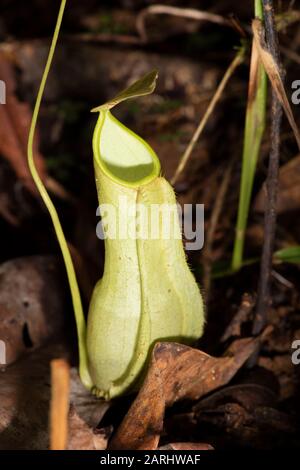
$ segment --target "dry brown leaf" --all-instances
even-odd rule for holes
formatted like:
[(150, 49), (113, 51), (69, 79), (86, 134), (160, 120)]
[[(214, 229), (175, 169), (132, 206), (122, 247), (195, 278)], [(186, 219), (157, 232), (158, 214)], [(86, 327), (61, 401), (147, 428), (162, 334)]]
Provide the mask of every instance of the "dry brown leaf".
[(0, 450), (20, 450), (18, 449), (47, 450), (49, 443), (48, 420), (49, 412), (50, 390), (50, 362), (53, 357), (62, 357), (67, 355), (66, 350), (64, 346), (53, 343), (46, 348), (41, 349), (21, 359), (0, 372)]
[[(50, 383), (50, 363), (53, 358), (64, 357), (69, 360), (71, 355), (66, 346), (62, 344), (52, 343), (50, 345), (24, 357), (4, 370), (0, 370), (0, 450), (16, 450), (20, 449), (47, 450), (49, 445), (49, 427)], [(98, 425), (109, 405), (95, 398), (79, 382), (78, 374), (74, 368), (71, 372), (71, 393), (70, 398), (71, 406), (80, 421), (85, 422), (88, 429), (93, 429)], [(101, 430), (93, 431), (95, 448), (102, 448), (103, 443), (110, 430)], [(71, 420), (70, 431), (71, 440), (78, 427), (78, 423)]]
[(252, 21), (252, 28), (254, 37), (254, 41), (256, 45), (259, 55), (273, 88), (276, 93), (277, 97), (281, 104), (285, 112), (295, 136), (299, 149), (300, 151), (300, 134), (296, 123), (293, 114), (290, 104), (285, 91), (284, 85), (281, 78), (281, 72), (279, 69), (278, 65), (269, 50), (264, 37), (264, 28), (262, 22), (257, 18)]
[[(283, 213), (288, 211), (297, 210), (300, 208), (300, 154), (280, 167), (279, 171), (278, 182), (277, 212), (278, 213)], [(255, 200), (254, 209), (258, 212), (264, 212), (265, 208), (266, 196), (265, 187), (263, 186), (260, 190)]]
[(199, 443), (183, 442), (177, 443), (171, 443), (164, 446), (158, 448), (158, 450), (179, 450), (177, 451), (189, 450), (193, 451), (200, 450), (214, 450), (214, 449), (210, 444), (204, 443)]
[(257, 339), (247, 338), (233, 342), (225, 357), (215, 358), (199, 350), (183, 345), (175, 343), (157, 343), (154, 348), (150, 365), (146, 378), (138, 395), (111, 442), (109, 448), (120, 450), (152, 450), (157, 449), (158, 444), (163, 427), (163, 423), (165, 408), (182, 399), (196, 400), (219, 387), (227, 384), (244, 363), (255, 350), (257, 346)]
[[(13, 65), (4, 52), (0, 50), (0, 76), (6, 85), (6, 104), (0, 106), (0, 154), (9, 161), (17, 176), (33, 194), (37, 194), (36, 188), (31, 176), (27, 162), (27, 143), (32, 114), (28, 104), (19, 100), (16, 95), (16, 83)], [(34, 152), (35, 160), (39, 175), (49, 189), (59, 197), (70, 200), (72, 198), (60, 184), (48, 175), (44, 162), (43, 157), (38, 149), (38, 137), (36, 136), (34, 144)]]
[[(32, 180), (27, 163), (26, 154), (28, 134), (31, 120), (31, 113), (28, 105), (19, 101), (16, 96), (16, 83), (12, 64), (3, 52), (0, 52), (0, 75), (6, 85), (6, 104), (0, 107), (0, 153), (9, 161), (18, 177), (22, 180), (28, 189), (35, 193), (35, 186)], [(42, 156), (37, 150), (38, 142), (36, 138), (35, 143), (35, 158), (39, 173), (44, 180), (45, 178), (45, 168)]]
[(54, 257), (46, 256), (31, 256), (8, 261), (0, 265), (0, 337), (6, 344), (6, 363), (10, 364), (22, 355), (39, 347), (51, 338), (56, 337), (63, 332), (64, 322), (66, 318), (65, 311), (63, 284), (58, 263)]
[(290, 416), (285, 413), (273, 408), (265, 406), (255, 406), (249, 410), (245, 409), (243, 405), (237, 402), (229, 402), (220, 404), (215, 407), (206, 409), (197, 416), (197, 420), (198, 426), (211, 431), (207, 431), (209, 436), (213, 435), (218, 436), (214, 441), (217, 448), (226, 449), (226, 447), (232, 448), (233, 441), (235, 446), (247, 448), (251, 442), (251, 448), (260, 449), (274, 449), (274, 442), (277, 442), (285, 436), (288, 441), (288, 435), (295, 433), (295, 427)]
[(94, 430), (93, 428), (89, 427), (87, 423), (79, 417), (74, 407), (71, 407), (69, 414), (69, 436), (67, 450), (104, 450), (107, 448), (108, 436), (104, 430)]
[(81, 381), (78, 373), (78, 369), (72, 367), (71, 372), (71, 379), (70, 400), (71, 406), (75, 406), (76, 413), (78, 413), (79, 417), (84, 420), (87, 425), (92, 428), (96, 428), (111, 405), (111, 403), (104, 400), (99, 399), (92, 395), (89, 390), (84, 387)]
[(193, 408), (193, 412), (197, 415), (201, 412), (205, 412), (209, 410), (217, 409), (218, 406), (227, 403), (238, 403), (244, 407), (245, 409), (250, 411), (259, 406), (267, 406), (274, 407), (277, 402), (277, 392), (270, 388), (270, 384), (266, 385), (267, 384), (262, 385), (254, 383), (242, 383), (237, 385), (228, 386), (220, 390), (215, 391), (215, 392), (199, 401)]

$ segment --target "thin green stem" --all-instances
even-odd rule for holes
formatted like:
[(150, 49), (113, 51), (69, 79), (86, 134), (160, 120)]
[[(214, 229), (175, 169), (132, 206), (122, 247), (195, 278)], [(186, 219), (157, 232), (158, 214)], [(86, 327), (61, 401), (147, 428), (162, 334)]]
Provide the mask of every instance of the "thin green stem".
[(33, 150), (33, 145), (36, 126), (41, 103), (47, 79), (51, 65), (60, 29), (66, 2), (66, 0), (62, 0), (59, 11), (50, 49), (37, 96), (33, 113), (29, 134), (27, 150), (29, 168), (31, 172), (34, 181), (45, 204), (49, 212), (63, 257), (67, 273), (71, 293), (77, 328), (79, 347), (79, 370), (82, 381), (87, 388), (91, 388), (92, 384), (88, 373), (86, 349), (85, 345), (86, 339), (86, 325), (82, 305), (79, 288), (72, 259), (64, 233), (56, 210), (39, 175), (34, 161)]

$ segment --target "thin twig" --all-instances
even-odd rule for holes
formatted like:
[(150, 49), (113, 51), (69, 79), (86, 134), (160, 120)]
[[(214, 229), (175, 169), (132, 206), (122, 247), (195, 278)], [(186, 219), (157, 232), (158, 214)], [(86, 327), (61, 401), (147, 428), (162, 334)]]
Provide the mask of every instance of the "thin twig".
[[(261, 262), (257, 305), (255, 318), (253, 326), (253, 334), (257, 335), (261, 332), (266, 323), (268, 306), (270, 302), (270, 290), (271, 280), (272, 260), (274, 245), (276, 222), (276, 206), (278, 187), (278, 177), (280, 149), (280, 132), (282, 117), (282, 107), (273, 88), (272, 92), (271, 129), (271, 146), (266, 184), (266, 206), (264, 220), (264, 241)], [(269, 50), (280, 69), (282, 71), (277, 33), (275, 26), (273, 4), (272, 0), (263, 0), (266, 40)]]
[(231, 21), (225, 18), (220, 15), (204, 11), (188, 8), (179, 8), (171, 6), (157, 4), (148, 7), (142, 10), (138, 15), (136, 21), (136, 28), (139, 34), (143, 41), (147, 41), (147, 35), (145, 25), (145, 18), (151, 14), (164, 14), (197, 20), (204, 21), (209, 21), (221, 25), (225, 26), (234, 27)]
[(283, 46), (281, 46), (280, 49), (288, 58), (297, 63), (300, 64), (300, 55), (294, 51), (290, 49)]
[(203, 250), (203, 265), (204, 269), (203, 284), (205, 294), (206, 304), (207, 306), (209, 298), (211, 283), (212, 259), (212, 251), (214, 236), (220, 215), (221, 214), (229, 184), (233, 165), (233, 160), (232, 158), (225, 171), (225, 173), (218, 191), (216, 195), (215, 202), (213, 207), (209, 225), (205, 239), (205, 244)]
[(69, 407), (69, 390), (70, 372), (68, 363), (63, 359), (56, 359), (51, 362), (51, 397), (50, 420), (50, 450), (64, 450), (67, 445), (68, 417)]
[(87, 43), (112, 43), (131, 46), (138, 45), (142, 45), (142, 40), (139, 36), (131, 35), (107, 33), (80, 33), (76, 34), (66, 34), (61, 37), (66, 40), (75, 41)]
[[(113, 43), (131, 46), (143, 46), (145, 41), (145, 26), (137, 26), (138, 31), (138, 35), (125, 34), (103, 33), (92, 32), (72, 34), (61, 34), (62, 39), (68, 41), (88, 43)], [(182, 10), (192, 11), (191, 16), (180, 15), (176, 15), (198, 20), (209, 21), (225, 26), (231, 27), (239, 33), (241, 37), (245, 37), (245, 32), (251, 34), (251, 27), (245, 23), (239, 24), (235, 18), (225, 18), (220, 15), (213, 14), (208, 12), (190, 9), (183, 9), (161, 5), (154, 5), (148, 8), (151, 9), (158, 6), (165, 8), (179, 10), (182, 14)], [(10, 39), (0, 43), (0, 50), (12, 52), (23, 45), (29, 45), (34, 46), (50, 42), (48, 37), (41, 38), (29, 38), (20, 40)], [(289, 10), (276, 17), (277, 27), (278, 31), (300, 20), (300, 12), (296, 10)], [(143, 17), (144, 11), (149, 9), (147, 8), (138, 13), (137, 23), (139, 20), (139, 14)], [(195, 19), (195, 10), (200, 17)], [(287, 49), (283, 52), (288, 54)]]
[(288, 288), (289, 289), (294, 289), (295, 287), (295, 285), (294, 284), (279, 273), (273, 269), (271, 273), (273, 278), (275, 279), (279, 282), (284, 286)]
[(216, 105), (220, 98), (229, 80), (233, 74), (236, 68), (243, 62), (244, 56), (244, 51), (242, 48), (236, 55), (228, 68), (219, 85), (205, 113), (193, 135), (181, 159), (173, 177), (172, 176), (171, 183), (174, 185), (185, 168), (187, 163), (194, 148), (210, 116), (214, 110)]
[(246, 292), (243, 296), (241, 304), (237, 312), (234, 316), (229, 324), (226, 328), (221, 338), (221, 342), (223, 343), (227, 341), (232, 337), (241, 337), (242, 333), (242, 326), (245, 322), (249, 322), (250, 318), (252, 319), (253, 314), (253, 310), (255, 306), (255, 297)]
[(67, 190), (56, 180), (52, 177), (48, 175), (45, 176), (44, 182), (46, 187), (52, 194), (61, 199), (69, 202), (75, 204), (76, 202), (76, 198)]

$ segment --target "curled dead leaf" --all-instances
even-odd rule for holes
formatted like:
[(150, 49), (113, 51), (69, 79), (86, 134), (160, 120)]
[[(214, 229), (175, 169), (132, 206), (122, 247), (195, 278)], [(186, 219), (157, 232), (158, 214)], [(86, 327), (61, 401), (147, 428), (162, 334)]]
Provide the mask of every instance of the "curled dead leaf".
[(117, 450), (153, 450), (157, 448), (162, 431), (165, 408), (182, 399), (196, 400), (219, 387), (228, 383), (235, 374), (256, 349), (258, 339), (246, 338), (234, 342), (227, 351), (225, 357), (216, 358), (196, 349), (176, 343), (157, 343), (154, 348), (150, 365), (147, 375), (138, 395), (121, 424), (111, 442), (109, 448)]

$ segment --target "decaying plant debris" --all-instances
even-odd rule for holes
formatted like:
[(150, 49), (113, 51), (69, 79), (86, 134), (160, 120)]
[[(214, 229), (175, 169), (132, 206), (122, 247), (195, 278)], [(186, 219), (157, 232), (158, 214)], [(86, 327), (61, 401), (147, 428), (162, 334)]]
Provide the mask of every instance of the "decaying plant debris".
[[(300, 366), (292, 363), (293, 342), (300, 339), (299, 253), (283, 251), (300, 245), (299, 214), (299, 107), (291, 102), (291, 82), (298, 79), (299, 13), (286, 1), (276, 16), (284, 79), (260, 20), (253, 20), (253, 5), (249, 2), (220, 1), (193, 15), (191, 11), (199, 8), (197, 2), (190, 1), (191, 12), (179, 13), (187, 6), (179, 0), (175, 10), (152, 8), (145, 2), (120, 2), (116, 8), (108, 2), (101, 6), (89, 0), (74, 10), (70, 5), (43, 101), (39, 123), (39, 138), (35, 145), (36, 161), (44, 183), (54, 199), (70, 244), (86, 311), (92, 288), (103, 268), (105, 256), (102, 244), (95, 236), (97, 200), (93, 183), (91, 135), (95, 122), (89, 111), (97, 103), (104, 102), (153, 68), (160, 70), (156, 93), (139, 101), (119, 105), (116, 116), (149, 142), (161, 159), (163, 176), (173, 181), (179, 203), (204, 203), (209, 250), (187, 253), (189, 263), (200, 285), (207, 287), (206, 323), (204, 337), (193, 347), (167, 342), (156, 343), (139, 391), (108, 402), (97, 399), (82, 387), (78, 375), (76, 332), (64, 269), (48, 217), (31, 180), (26, 162), (26, 143), (35, 97), (45, 62), (56, 13), (51, 2), (45, 2), (40, 24), (32, 21), (39, 8), (38, 2), (28, 2), (28, 12), (19, 11), (19, 2), (12, 1), (13, 8), (0, 10), (0, 78), (7, 83), (7, 106), (0, 105), (0, 223), (2, 246), (0, 252), (0, 338), (7, 341), (7, 365), (0, 368), (0, 449), (45, 449), (57, 446), (58, 413), (49, 420), (49, 411), (57, 406), (51, 369), (56, 359), (65, 360), (67, 387), (63, 387), (65, 439), (62, 447), (70, 449), (173, 449), (296, 448), (300, 446), (299, 409)], [(267, 106), (265, 129), (260, 147), (250, 205), (241, 269), (237, 273), (231, 266), (240, 184), (244, 118), (246, 113), (250, 53), (253, 39), (257, 60), (261, 60), (269, 77), (269, 106), (272, 87), (284, 113), (280, 133), (281, 140), (276, 209), (277, 218), (267, 306), (264, 310), (264, 329), (253, 332), (259, 288), (259, 263), (266, 236), (263, 227), (263, 215), (269, 206), (265, 183), (271, 143), (269, 133), (272, 110)], [(199, 140), (190, 141), (212, 101), (215, 105), (207, 117)], [(215, 103), (216, 92), (235, 57), (240, 57)], [(182, 169), (180, 163), (190, 144), (190, 151)], [(21, 13), (25, 15), (20, 29), (18, 17)]]

